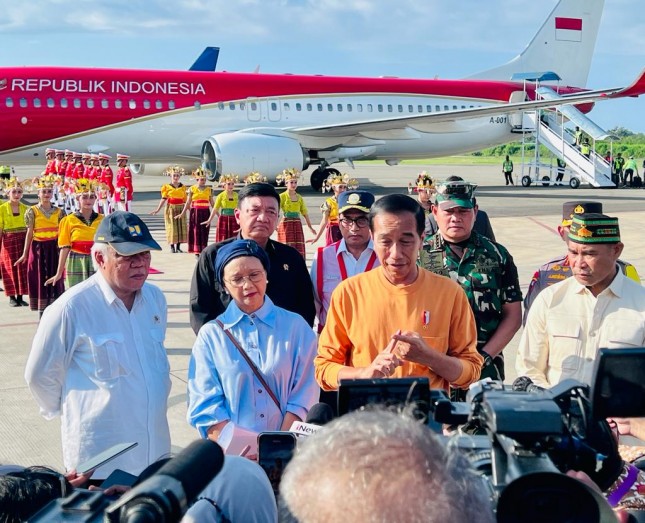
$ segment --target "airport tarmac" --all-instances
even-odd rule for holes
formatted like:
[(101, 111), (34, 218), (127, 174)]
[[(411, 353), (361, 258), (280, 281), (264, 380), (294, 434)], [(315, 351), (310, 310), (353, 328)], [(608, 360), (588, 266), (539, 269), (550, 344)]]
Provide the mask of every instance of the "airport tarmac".
[[(488, 212), (498, 241), (509, 249), (517, 265), (522, 289), (525, 290), (535, 269), (549, 259), (564, 252), (564, 245), (556, 231), (561, 215), (562, 203), (574, 199), (589, 199), (602, 201), (607, 214), (618, 217), (625, 249), (622, 258), (634, 264), (641, 275), (645, 275), (645, 244), (642, 240), (645, 191), (637, 189), (605, 189), (532, 186), (528, 188), (504, 186), (501, 166), (433, 166), (411, 165), (389, 166), (365, 164), (347, 171), (359, 180), (362, 188), (372, 191), (378, 196), (392, 192), (407, 192), (407, 186), (421, 169), (440, 179), (454, 174), (478, 184), (477, 197), (480, 207)], [(23, 372), (31, 341), (38, 323), (38, 314), (25, 308), (10, 308), (4, 297), (0, 301), (0, 336), (5, 340), (0, 347), (0, 463), (39, 464), (62, 469), (60, 425), (58, 420), (47, 421), (42, 418), (24, 382)], [(171, 366), (172, 389), (169, 400), (168, 416), (171, 430), (173, 450), (177, 451), (198, 437), (197, 432), (186, 423), (186, 375), (192, 345), (195, 337), (188, 323), (188, 293), (195, 260), (192, 254), (172, 254), (165, 241), (162, 215), (150, 216), (159, 199), (159, 188), (166, 179), (150, 176), (140, 176), (134, 178), (135, 194), (134, 211), (142, 215), (164, 250), (153, 255), (152, 266), (163, 273), (151, 275), (149, 281), (164, 290), (168, 303), (168, 330), (165, 344)], [(301, 190), (316, 228), (320, 220), (319, 206), (326, 196), (304, 186)], [(506, 349), (507, 378), (510, 383), (515, 377), (514, 362), (519, 336), (519, 332)], [(39, 168), (16, 168), (19, 177), (34, 176), (39, 172)], [(308, 261), (319, 245), (308, 245)]]

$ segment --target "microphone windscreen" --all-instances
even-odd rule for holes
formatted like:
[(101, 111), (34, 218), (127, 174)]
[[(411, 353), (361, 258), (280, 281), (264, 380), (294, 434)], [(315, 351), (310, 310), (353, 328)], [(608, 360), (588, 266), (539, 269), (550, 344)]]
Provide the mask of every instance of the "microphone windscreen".
[(333, 410), (328, 404), (324, 403), (317, 403), (312, 406), (307, 415), (305, 422), (308, 423), (317, 425), (322, 426), (326, 424), (331, 421), (334, 417)]
[(192, 443), (160, 469), (157, 474), (172, 477), (181, 483), (189, 503), (193, 501), (206, 486), (220, 471), (224, 463), (224, 455), (220, 445), (210, 440), (197, 440)]

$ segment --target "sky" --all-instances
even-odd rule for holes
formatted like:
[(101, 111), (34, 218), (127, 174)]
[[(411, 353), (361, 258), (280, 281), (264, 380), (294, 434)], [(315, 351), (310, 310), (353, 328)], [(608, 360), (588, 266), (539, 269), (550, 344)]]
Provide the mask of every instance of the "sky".
[[(45, 65), (171, 69), (187, 69), (207, 45), (221, 47), (217, 70), (248, 73), (259, 67), (261, 72), (353, 76), (392, 76), (416, 78), (461, 78), (508, 61), (523, 49), (556, 4), (557, 0), (176, 0), (33, 0), (23, 2), (0, 0), (0, 36), (0, 66)], [(588, 83), (589, 88), (628, 86), (645, 67), (645, 11), (640, 0), (606, 0)], [(645, 132), (645, 99), (639, 98), (598, 103), (590, 117), (605, 130), (620, 126), (636, 132)]]

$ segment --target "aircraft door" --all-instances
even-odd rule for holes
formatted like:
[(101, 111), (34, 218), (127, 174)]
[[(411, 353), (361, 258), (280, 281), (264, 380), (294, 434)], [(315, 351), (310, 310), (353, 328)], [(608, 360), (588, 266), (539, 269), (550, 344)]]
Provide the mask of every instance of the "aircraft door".
[[(523, 112), (516, 112), (510, 114), (509, 120), (512, 127), (520, 130), (523, 126)], [(509, 103), (518, 103), (523, 102), (527, 100), (527, 96), (525, 91), (513, 91), (509, 99)]]
[(248, 99), (246, 104), (247, 110), (247, 117), (249, 121), (256, 121), (256, 122), (261, 120), (261, 103), (256, 99)]
[(281, 120), (281, 112), (280, 101), (275, 99), (270, 99), (266, 101), (267, 105), (267, 109), (269, 121), (277, 122)]

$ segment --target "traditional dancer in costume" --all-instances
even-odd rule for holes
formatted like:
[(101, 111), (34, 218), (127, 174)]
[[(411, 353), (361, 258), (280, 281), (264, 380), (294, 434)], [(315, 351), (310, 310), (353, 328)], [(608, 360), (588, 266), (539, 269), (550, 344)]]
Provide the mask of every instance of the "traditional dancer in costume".
[(219, 176), (219, 184), (223, 187), (223, 191), (216, 197), (213, 209), (208, 219), (203, 224), (209, 225), (217, 215), (216, 232), (215, 242), (217, 243), (236, 235), (239, 228), (234, 215), (234, 211), (238, 203), (238, 195), (234, 190), (235, 184), (239, 181), (236, 175), (227, 174)]
[(26, 235), (25, 213), (28, 207), (20, 201), (23, 195), (23, 187), (18, 178), (14, 177), (3, 183), (7, 195), (9, 200), (0, 206), (0, 264), (2, 268), (2, 273), (5, 294), (9, 297), (10, 306), (15, 307), (28, 305), (21, 296), (28, 294), (27, 271), (27, 265), (16, 263), (23, 253)]
[(165, 170), (163, 174), (171, 177), (171, 182), (163, 185), (161, 188), (161, 198), (157, 208), (149, 214), (156, 215), (165, 204), (164, 221), (167, 240), (173, 253), (179, 253), (183, 252), (180, 247), (181, 243), (187, 243), (187, 226), (185, 217), (182, 212), (187, 199), (187, 187), (180, 180), (184, 173), (184, 169), (178, 166), (170, 166)]
[(337, 199), (340, 194), (348, 189), (353, 190), (357, 189), (359, 185), (356, 179), (350, 179), (347, 174), (334, 173), (329, 176), (323, 184), (323, 192), (330, 190), (333, 192), (333, 196), (327, 198), (321, 206), (322, 217), (316, 237), (311, 240), (307, 240), (307, 243), (315, 243), (320, 237), (324, 230), (325, 234), (325, 246), (330, 245), (342, 239), (339, 227), (338, 216), (338, 206)]
[(192, 177), (198, 182), (189, 188), (186, 202), (182, 211), (178, 218), (182, 218), (189, 209), (188, 238), (188, 252), (198, 255), (208, 244), (210, 228), (209, 216), (211, 207), (214, 207), (212, 188), (206, 185), (208, 171), (198, 168), (192, 172)]
[(55, 186), (61, 183), (60, 178), (50, 175), (44, 175), (32, 181), (38, 191), (38, 204), (29, 207), (25, 213), (25, 219), (27, 231), (23, 253), (16, 263), (26, 265), (28, 282), (29, 306), (32, 311), (38, 311), (42, 317), (43, 310), (60, 296), (65, 291), (62, 279), (53, 285), (46, 286), (45, 282), (56, 274), (59, 257), (58, 239), (59, 223), (65, 216), (64, 210), (51, 205)]
[(128, 166), (128, 162), (129, 156), (122, 154), (117, 154), (117, 160), (118, 168), (115, 185), (115, 199), (117, 210), (130, 211), (133, 198), (133, 191), (132, 174)]
[(285, 171), (275, 179), (280, 184), (285, 183), (287, 190), (280, 195), (280, 208), (283, 213), (283, 217), (280, 221), (277, 230), (277, 237), (279, 242), (284, 243), (296, 249), (306, 259), (304, 234), (301, 219), (301, 215), (305, 220), (310, 230), (315, 236), (316, 232), (311, 223), (306, 205), (302, 196), (296, 192), (299, 178), (301, 173), (293, 168)]
[(44, 285), (54, 285), (65, 275), (65, 285), (67, 289), (89, 278), (95, 271), (91, 258), (91, 248), (94, 242), (94, 234), (104, 216), (95, 212), (93, 208), (96, 200), (96, 182), (84, 178), (75, 180), (74, 187), (79, 209), (78, 211), (68, 215), (60, 221), (59, 228), (58, 245), (60, 249), (57, 272), (54, 276), (46, 281)]

